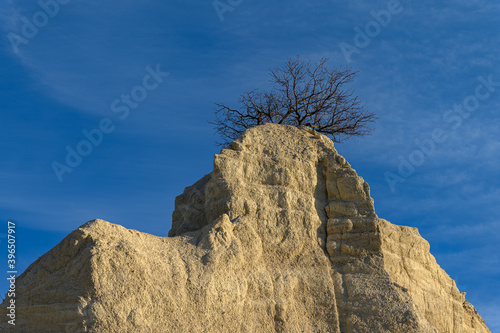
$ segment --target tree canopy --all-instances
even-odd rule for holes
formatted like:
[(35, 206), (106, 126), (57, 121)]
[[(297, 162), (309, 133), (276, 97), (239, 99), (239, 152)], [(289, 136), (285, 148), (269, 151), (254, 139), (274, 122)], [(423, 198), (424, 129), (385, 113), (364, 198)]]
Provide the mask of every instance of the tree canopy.
[(308, 126), (320, 133), (327, 135), (335, 142), (341, 142), (353, 136), (360, 136), (369, 134), (372, 130), (371, 124), (376, 120), (375, 114), (365, 110), (365, 106), (360, 98), (354, 94), (353, 89), (347, 89), (346, 85), (354, 79), (357, 72), (348, 67), (344, 68), (327, 67), (328, 58), (322, 58), (320, 62), (313, 65), (309, 62), (301, 61), (298, 56), (296, 59), (288, 59), (283, 67), (270, 70), (272, 89), (268, 91), (260, 91), (256, 89), (242, 94), (239, 99), (240, 108), (232, 108), (223, 104), (216, 103), (215, 121), (211, 123), (224, 141), (219, 144), (224, 145), (234, 140), (246, 129), (265, 123), (273, 123), (297, 126), (304, 125)]

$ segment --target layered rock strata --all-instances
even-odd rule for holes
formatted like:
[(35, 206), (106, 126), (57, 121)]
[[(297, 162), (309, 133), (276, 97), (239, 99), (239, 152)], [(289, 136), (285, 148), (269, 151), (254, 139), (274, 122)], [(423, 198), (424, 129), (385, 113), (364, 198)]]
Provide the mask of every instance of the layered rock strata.
[[(267, 124), (249, 130), (214, 157), (214, 170), (177, 197), (169, 237), (161, 238), (99, 220), (89, 222), (70, 234), (58, 245), (31, 265), (18, 279), (18, 329), (27, 332), (489, 332), (481, 318), (429, 252), (429, 245), (414, 228), (397, 226), (377, 217), (368, 186), (336, 151), (331, 140), (309, 129)], [(2, 323), (0, 327), (8, 331), (9, 326)]]

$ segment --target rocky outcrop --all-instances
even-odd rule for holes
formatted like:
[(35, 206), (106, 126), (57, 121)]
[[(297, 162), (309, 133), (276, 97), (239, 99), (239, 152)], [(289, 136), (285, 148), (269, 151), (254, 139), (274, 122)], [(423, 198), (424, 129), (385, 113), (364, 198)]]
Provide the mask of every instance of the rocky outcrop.
[[(70, 234), (58, 245), (31, 265), (17, 280), (18, 291), (17, 328), (24, 332), (489, 332), (481, 318), (458, 290), (454, 282), (439, 266), (429, 251), (429, 246), (415, 228), (395, 226), (377, 217), (368, 186), (336, 151), (330, 139), (306, 128), (266, 124), (249, 130), (214, 157), (214, 170), (177, 197), (169, 237), (161, 238), (99, 220), (90, 221)], [(0, 327), (6, 330), (10, 327), (2, 323)]]

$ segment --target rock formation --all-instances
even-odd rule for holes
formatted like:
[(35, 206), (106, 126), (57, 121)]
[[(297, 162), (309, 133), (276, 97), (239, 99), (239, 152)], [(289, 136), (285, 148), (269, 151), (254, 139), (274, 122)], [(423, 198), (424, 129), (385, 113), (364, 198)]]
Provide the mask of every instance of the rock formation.
[[(58, 245), (36, 261), (17, 280), (17, 331), (23, 332), (371, 332), (490, 332), (484, 322), (429, 252), (429, 245), (414, 228), (397, 226), (377, 217), (368, 186), (336, 151), (330, 139), (306, 128), (267, 124), (249, 130), (215, 156), (213, 171), (185, 190), (176, 200), (169, 237), (157, 237), (99, 220), (90, 221), (71, 233)], [(2, 322), (0, 328), (8, 331), (10, 326)]]

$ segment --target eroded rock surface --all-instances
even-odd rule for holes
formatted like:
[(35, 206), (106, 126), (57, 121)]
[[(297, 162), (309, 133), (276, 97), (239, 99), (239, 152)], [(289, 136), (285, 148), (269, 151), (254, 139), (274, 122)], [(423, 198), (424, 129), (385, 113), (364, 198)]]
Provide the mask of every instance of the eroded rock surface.
[[(214, 158), (214, 170), (178, 196), (169, 237), (162, 238), (132, 230), (100, 220), (90, 221), (70, 234), (58, 245), (31, 265), (18, 279), (18, 328), (23, 332), (489, 332), (481, 318), (429, 252), (429, 246), (415, 228), (396, 226), (376, 216), (368, 185), (337, 152), (329, 139), (306, 128), (266, 124), (247, 131)], [(2, 323), (0, 327), (7, 330), (9, 326)]]

